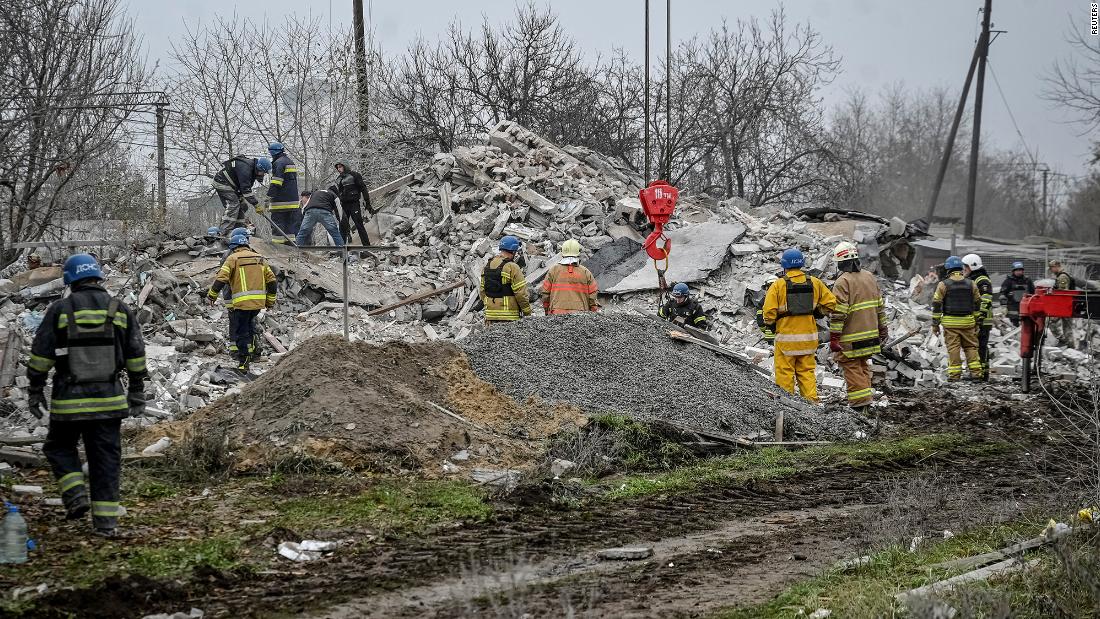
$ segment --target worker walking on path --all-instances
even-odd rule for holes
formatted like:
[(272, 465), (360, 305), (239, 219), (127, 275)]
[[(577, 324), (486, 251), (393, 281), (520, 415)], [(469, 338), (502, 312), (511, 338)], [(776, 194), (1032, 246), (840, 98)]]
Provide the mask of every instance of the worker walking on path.
[(278, 230), (272, 230), (272, 242), (280, 244), (289, 243), (297, 234), (304, 218), (299, 204), (300, 198), (297, 180), (297, 166), (285, 151), (284, 144), (277, 142), (269, 144), (269, 152), (271, 156), (272, 175), (268, 188), (267, 194), (270, 205), (271, 218)]
[(369, 242), (363, 219), (360, 201), (364, 201), (367, 213), (371, 215), (371, 208), (369, 190), (361, 174), (351, 169), (347, 162), (339, 161), (334, 166), (339, 175), (330, 189), (339, 196), (341, 207), (340, 229), (347, 243), (351, 241), (351, 223), (353, 223), (360, 237), (360, 243), (366, 246)]
[(221, 290), (228, 285), (231, 289), (230, 338), (237, 346), (238, 370), (247, 373), (252, 357), (250, 349), (255, 337), (255, 319), (260, 310), (273, 307), (276, 301), (277, 287), (275, 275), (262, 256), (250, 249), (248, 235), (234, 235), (230, 241), (230, 253), (219, 270), (207, 294), (208, 304), (214, 305)]
[(223, 235), (232, 228), (246, 225), (247, 221), (245, 215), (248, 205), (260, 211), (259, 203), (252, 190), (255, 183), (262, 183), (264, 176), (272, 170), (271, 161), (266, 157), (254, 158), (238, 155), (222, 164), (222, 168), (213, 177), (212, 186), (224, 208), (223, 218), (218, 228), (218, 234)]
[(677, 324), (684, 325), (703, 330), (710, 330), (708, 318), (700, 303), (691, 296), (689, 286), (681, 281), (674, 286), (670, 297), (658, 311), (660, 317)]
[(966, 360), (971, 378), (978, 379), (982, 376), (982, 366), (978, 351), (977, 323), (980, 316), (981, 295), (976, 284), (964, 276), (962, 260), (956, 256), (951, 256), (944, 262), (948, 276), (938, 284), (933, 295), (932, 309), (933, 319), (933, 333), (938, 335), (941, 331), (941, 323), (948, 352), (948, 364), (947, 373), (948, 381), (961, 381), (963, 366), (961, 348)]
[(1020, 326), (1020, 315), (1019, 310), (1021, 302), (1024, 296), (1035, 292), (1034, 282), (1025, 275), (1025, 268), (1023, 262), (1013, 262), (1011, 274), (1002, 282), (1000, 290), (1001, 302), (1007, 306), (1007, 315), (1013, 326)]
[(517, 237), (509, 235), (502, 238), (499, 244), (499, 254), (489, 260), (483, 270), (480, 285), (480, 292), (485, 311), (485, 321), (488, 326), (520, 320), (524, 316), (530, 316), (532, 312), (523, 267), (525, 262), (522, 252), (522, 245)]
[(561, 252), (562, 257), (560, 263), (550, 268), (542, 283), (544, 313), (547, 315), (564, 314), (583, 312), (595, 312), (599, 310), (598, 287), (591, 271), (579, 263), (581, 248), (580, 243), (573, 238), (562, 243)]
[[(1072, 318), (1052, 318), (1047, 320), (1051, 332), (1056, 336), (1061, 346), (1072, 348), (1076, 347)], [(1055, 279), (1054, 290), (1075, 290), (1077, 287), (1075, 279), (1065, 271), (1060, 261), (1056, 259), (1049, 262), (1049, 268)]]
[[(46, 408), (44, 390), (50, 368), (54, 370), (48, 433), (43, 451), (59, 484), (67, 519), (80, 519), (91, 509), (94, 534), (106, 537), (115, 537), (120, 509), (121, 419), (130, 416), (141, 416), (145, 407), (144, 384), (147, 372), (141, 329), (133, 311), (119, 299), (111, 296), (102, 285), (103, 274), (95, 258), (87, 254), (76, 254), (66, 260), (63, 267), (63, 282), (70, 287), (71, 295), (50, 305), (34, 338), (27, 372), (30, 411), (40, 420)], [(77, 445), (82, 439), (88, 466), (88, 479), (83, 473)], [(128, 376), (128, 387), (124, 390), (120, 376), (124, 369)]]
[(962, 258), (964, 269), (963, 274), (974, 282), (978, 288), (980, 296), (979, 310), (980, 314), (977, 318), (978, 350), (982, 368), (981, 380), (988, 380), (989, 372), (989, 339), (993, 324), (992, 308), (993, 304), (993, 289), (991, 281), (987, 274), (980, 257), (976, 254), (971, 253)]
[(806, 261), (800, 250), (792, 248), (784, 251), (780, 261), (785, 273), (783, 277), (775, 281), (769, 288), (765, 298), (763, 313), (765, 327), (775, 333), (774, 346), (774, 371), (776, 384), (794, 395), (796, 381), (799, 392), (804, 399), (814, 403), (819, 401), (816, 385), (816, 362), (815, 355), (818, 345), (818, 336), (815, 318), (832, 311), (836, 304), (836, 298), (820, 280), (801, 271)]
[(320, 189), (313, 191), (302, 191), (300, 203), (304, 213), (303, 221), (295, 238), (295, 244), (299, 246), (309, 245), (315, 227), (319, 224), (327, 231), (334, 246), (342, 247), (345, 243), (335, 216), (337, 195), (331, 190)]
[(847, 396), (849, 406), (862, 412), (872, 403), (873, 395), (869, 357), (882, 351), (880, 347), (888, 341), (888, 329), (884, 310), (885, 304), (876, 279), (870, 272), (861, 270), (857, 247), (849, 242), (840, 242), (834, 250), (834, 257), (839, 273), (832, 290), (837, 302), (831, 313), (830, 328), (830, 349), (834, 354), (834, 359), (842, 369), (847, 386)]

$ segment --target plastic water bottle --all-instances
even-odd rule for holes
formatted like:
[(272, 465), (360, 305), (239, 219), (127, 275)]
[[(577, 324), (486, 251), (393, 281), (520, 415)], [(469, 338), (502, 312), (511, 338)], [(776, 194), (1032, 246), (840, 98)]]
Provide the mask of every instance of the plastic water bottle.
[(5, 505), (7, 512), (0, 527), (0, 562), (7, 563), (25, 563), (27, 559), (28, 539), (26, 522), (16, 505), (6, 502)]

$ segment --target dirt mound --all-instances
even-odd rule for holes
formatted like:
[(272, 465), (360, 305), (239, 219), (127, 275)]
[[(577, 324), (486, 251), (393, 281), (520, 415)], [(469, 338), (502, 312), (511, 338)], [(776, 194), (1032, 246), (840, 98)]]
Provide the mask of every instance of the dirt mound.
[[(420, 470), (430, 475), (443, 473), (443, 463), (459, 452), (466, 451), (469, 459), (456, 458), (454, 464), (464, 468), (521, 468), (534, 460), (540, 446), (528, 439), (544, 438), (562, 427), (583, 424), (585, 418), (569, 407), (539, 407), (533, 400), (522, 405), (476, 377), (463, 353), (453, 344), (389, 342), (385, 344), (348, 343), (336, 336), (322, 336), (303, 343), (257, 380), (242, 386), (240, 394), (211, 404), (180, 423), (152, 427), (146, 437), (168, 434), (179, 440), (186, 432), (224, 433), (237, 452), (238, 469), (253, 469), (308, 457), (339, 463), (352, 468), (383, 471)], [(466, 422), (445, 412), (462, 416)]]

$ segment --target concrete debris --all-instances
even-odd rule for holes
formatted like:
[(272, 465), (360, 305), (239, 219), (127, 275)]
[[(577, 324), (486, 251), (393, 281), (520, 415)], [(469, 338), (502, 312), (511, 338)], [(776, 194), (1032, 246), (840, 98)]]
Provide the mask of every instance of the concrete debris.
[(43, 489), (41, 486), (33, 485), (13, 485), (11, 488), (12, 493), (17, 495), (34, 496), (39, 496), (43, 494)]
[(561, 477), (566, 472), (576, 467), (576, 463), (568, 460), (560, 459), (554, 459), (551, 464), (551, 473), (556, 478)]
[(609, 560), (642, 560), (653, 556), (653, 548), (636, 546), (638, 547), (624, 547), (612, 548), (600, 550), (597, 554), (600, 559)]
[(202, 619), (204, 616), (204, 611), (197, 608), (192, 608), (187, 612), (178, 612), (170, 614), (164, 613), (153, 614), (142, 617), (142, 619)]

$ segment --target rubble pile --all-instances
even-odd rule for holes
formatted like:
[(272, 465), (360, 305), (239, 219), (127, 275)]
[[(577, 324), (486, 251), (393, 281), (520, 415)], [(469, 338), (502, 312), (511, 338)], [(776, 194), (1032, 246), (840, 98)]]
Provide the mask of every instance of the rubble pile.
[(783, 392), (746, 363), (735, 361), (693, 344), (672, 341), (668, 324), (648, 317), (619, 314), (576, 314), (535, 318), (486, 330), (461, 344), (477, 374), (520, 401), (533, 396), (544, 401), (569, 403), (593, 414), (621, 414), (645, 421), (666, 421), (693, 428), (744, 437), (772, 435), (779, 412), (784, 414), (787, 435), (807, 440), (851, 438), (867, 428), (844, 408), (827, 413)]

